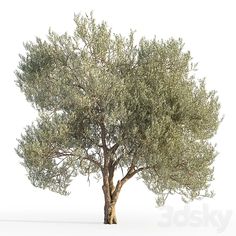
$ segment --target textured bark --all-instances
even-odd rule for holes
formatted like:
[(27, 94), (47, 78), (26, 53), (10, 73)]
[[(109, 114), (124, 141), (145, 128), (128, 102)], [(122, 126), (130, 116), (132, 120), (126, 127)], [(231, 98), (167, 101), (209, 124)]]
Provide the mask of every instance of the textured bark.
[(117, 182), (116, 186), (115, 187), (113, 182), (114, 172), (121, 158), (117, 158), (115, 161), (113, 158), (114, 153), (115, 153), (119, 146), (119, 144), (115, 144), (110, 148), (107, 147), (106, 140), (106, 130), (104, 122), (104, 118), (100, 122), (101, 134), (102, 146), (104, 154), (104, 164), (101, 168), (103, 176), (103, 184), (102, 188), (103, 190), (105, 203), (104, 208), (104, 224), (117, 224), (117, 220), (115, 207), (118, 199), (119, 194), (124, 183), (133, 176), (137, 171), (138, 170), (134, 170), (134, 167), (133, 162), (127, 173), (125, 177)]
[(105, 203), (104, 210), (104, 224), (117, 224), (117, 221), (115, 207), (115, 203)]
[(105, 203), (104, 210), (104, 224), (117, 224), (117, 220), (115, 207), (117, 202), (120, 191), (122, 186), (121, 181), (118, 181), (116, 187), (114, 187), (113, 181), (114, 171), (114, 167), (111, 165), (109, 165), (107, 171), (104, 172), (103, 179), (103, 190)]
[(104, 166), (103, 173), (103, 190), (105, 203), (104, 210), (104, 224), (117, 224), (117, 220), (115, 208), (121, 189), (124, 184), (137, 173), (142, 170), (143, 170), (143, 168), (135, 169), (134, 164), (133, 166), (132, 164), (127, 173), (122, 179), (117, 182), (116, 186), (114, 186), (113, 181), (115, 166), (116, 162), (115, 162), (111, 159), (105, 158), (106, 161)]
[[(103, 184), (103, 189), (105, 203), (104, 208), (104, 224), (117, 224), (117, 220), (115, 207), (117, 202), (119, 193), (120, 193), (120, 188), (118, 192), (114, 187), (112, 183), (111, 188), (109, 184), (111, 183), (109, 180), (108, 185)], [(103, 182), (106, 183), (106, 181)]]

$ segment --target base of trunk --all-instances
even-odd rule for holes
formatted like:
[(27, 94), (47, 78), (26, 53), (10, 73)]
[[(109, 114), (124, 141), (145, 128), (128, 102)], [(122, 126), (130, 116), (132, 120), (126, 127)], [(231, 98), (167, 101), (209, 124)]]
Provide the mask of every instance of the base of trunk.
[(117, 221), (115, 209), (115, 205), (111, 205), (107, 206), (105, 204), (104, 211), (104, 215), (105, 213), (104, 220), (104, 224), (117, 224)]

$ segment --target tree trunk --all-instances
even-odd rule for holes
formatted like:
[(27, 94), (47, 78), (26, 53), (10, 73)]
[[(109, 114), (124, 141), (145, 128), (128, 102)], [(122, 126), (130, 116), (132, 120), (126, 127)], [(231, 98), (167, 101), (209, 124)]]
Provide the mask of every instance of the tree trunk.
[(103, 189), (105, 202), (104, 211), (104, 224), (117, 224), (116, 210), (115, 209), (116, 204), (120, 190), (119, 188), (119, 191), (114, 191), (110, 192), (110, 188), (104, 185), (103, 184)]
[(106, 204), (105, 202), (104, 211), (104, 224), (117, 224), (117, 221), (115, 209), (115, 205), (114, 203)]

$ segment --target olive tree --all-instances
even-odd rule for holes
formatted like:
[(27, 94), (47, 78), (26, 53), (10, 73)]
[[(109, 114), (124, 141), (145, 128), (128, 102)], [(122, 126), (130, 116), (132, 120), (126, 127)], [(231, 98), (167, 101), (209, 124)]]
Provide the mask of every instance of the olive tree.
[[(64, 34), (60, 35), (50, 30), (45, 40), (37, 38), (24, 44), (26, 53), (20, 56), (20, 60), (16, 75), (16, 83), (29, 101), (38, 112), (39, 118), (26, 128), (20, 139), (16, 151), (27, 171), (29, 179), (35, 187), (46, 188), (64, 195), (70, 194), (67, 189), (72, 179), (79, 174), (101, 178), (105, 202), (104, 213), (104, 224), (117, 224), (115, 208), (121, 189), (128, 180), (134, 176), (141, 178), (149, 189), (156, 194), (158, 205), (163, 205), (169, 194), (180, 194), (184, 201), (213, 196), (208, 183), (213, 180), (213, 162), (217, 154), (211, 139), (215, 134), (220, 123), (219, 112), (220, 106), (216, 92), (206, 90), (205, 79), (196, 79), (195, 67), (189, 51), (184, 51), (184, 45), (181, 39), (162, 40), (141, 38), (138, 43), (135, 43), (133, 30), (126, 37), (112, 32), (105, 22), (97, 23), (92, 15), (75, 15), (74, 20), (76, 26), (72, 35)], [(115, 184), (113, 180), (115, 172), (123, 169), (123, 175)]]

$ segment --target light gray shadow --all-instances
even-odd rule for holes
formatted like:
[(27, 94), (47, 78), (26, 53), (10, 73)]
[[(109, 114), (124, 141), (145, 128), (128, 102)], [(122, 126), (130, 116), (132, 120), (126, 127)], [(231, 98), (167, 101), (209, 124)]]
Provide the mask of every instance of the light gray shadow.
[(1, 222), (18, 223), (39, 223), (56, 224), (82, 224), (99, 225), (97, 224), (101, 225), (103, 224), (102, 222), (88, 221), (83, 221), (63, 220), (35, 220), (13, 219), (0, 219), (0, 224)]

